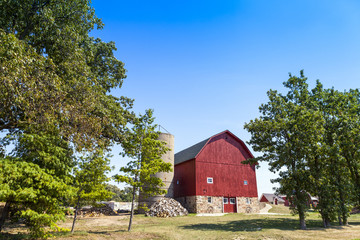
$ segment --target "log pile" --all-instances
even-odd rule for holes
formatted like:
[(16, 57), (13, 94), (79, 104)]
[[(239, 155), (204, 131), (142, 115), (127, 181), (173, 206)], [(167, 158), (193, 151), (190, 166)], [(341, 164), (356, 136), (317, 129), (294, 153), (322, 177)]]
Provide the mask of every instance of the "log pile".
[(112, 216), (117, 215), (113, 210), (112, 208), (107, 205), (103, 205), (105, 206), (86, 208), (81, 208), (78, 212), (78, 216), (85, 217), (93, 217), (108, 216)]
[(163, 217), (163, 218), (179, 216), (184, 216), (188, 215), (188, 211), (177, 201), (171, 198), (161, 198), (151, 205), (150, 209), (145, 214), (146, 216), (157, 217)]

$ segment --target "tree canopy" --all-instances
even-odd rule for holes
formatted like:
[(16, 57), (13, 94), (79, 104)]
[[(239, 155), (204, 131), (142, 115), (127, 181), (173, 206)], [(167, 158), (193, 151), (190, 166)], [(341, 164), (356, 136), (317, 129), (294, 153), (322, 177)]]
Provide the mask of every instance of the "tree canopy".
[(316, 81), (316, 86), (310, 91), (307, 82), (302, 70), (299, 77), (291, 75), (284, 85), (288, 90), (287, 94), (282, 94), (275, 90), (268, 90), (269, 102), (260, 106), (261, 116), (243, 126), (251, 133), (250, 143), (255, 150), (264, 153), (251, 161), (268, 161), (271, 172), (278, 172), (280, 177), (272, 181), (280, 183), (280, 187), (276, 190), (281, 194), (285, 194), (290, 201), (293, 212), (299, 214), (301, 229), (306, 229), (305, 217), (309, 204), (309, 194), (319, 197), (319, 203), (317, 207), (322, 217), (325, 228), (337, 218), (341, 224), (347, 224), (347, 218), (351, 207), (359, 203), (359, 187), (355, 184), (359, 173), (358, 140), (359, 136), (357, 134), (360, 129), (360, 95), (358, 90), (353, 90), (341, 92), (333, 89), (324, 89), (320, 81)]
[(136, 193), (139, 191), (145, 198), (159, 194), (164, 194), (167, 192), (161, 188), (164, 184), (161, 179), (154, 175), (159, 172), (167, 172), (171, 171), (171, 163), (166, 163), (161, 157), (169, 150), (163, 141), (158, 140), (159, 134), (156, 130), (157, 125), (153, 123), (154, 119), (152, 110), (147, 110), (145, 114), (138, 117), (134, 120), (132, 128), (128, 128), (128, 136), (122, 144), (123, 148), (123, 156), (127, 156), (131, 159), (126, 166), (119, 170), (123, 173), (114, 176), (117, 181), (126, 183), (132, 187), (132, 199), (131, 197), (132, 204), (128, 230), (129, 232), (131, 230), (133, 214), (134, 214), (134, 204)]
[[(3, 225), (9, 208), (21, 206), (18, 216), (33, 218), (34, 214), (38, 216), (39, 222), (29, 222), (31, 233), (37, 237), (46, 237), (44, 226), (56, 226), (57, 217), (49, 217), (53, 212), (57, 216), (62, 210), (62, 202), (67, 202), (85, 183), (74, 184), (74, 177), (80, 174), (73, 169), (87, 169), (86, 165), (96, 162), (92, 157), (78, 162), (80, 154), (91, 155), (100, 152), (106, 153), (114, 143), (121, 143), (126, 135), (126, 125), (135, 117), (131, 110), (133, 100), (126, 97), (116, 97), (110, 94), (111, 89), (121, 87), (126, 74), (124, 64), (113, 55), (116, 50), (114, 42), (107, 43), (98, 38), (93, 38), (88, 34), (95, 28), (102, 29), (103, 23), (96, 16), (89, 0), (76, 0), (72, 1), (58, 0), (20, 0), (8, 1), (0, 1), (0, 93), (0, 165), (2, 169), (11, 169), (8, 176), (0, 181), (1, 190), (0, 201), (6, 201), (7, 210), (3, 212), (0, 223), (0, 229)], [(22, 184), (32, 200), (22, 198), (20, 188)], [(100, 168), (104, 173), (109, 169), (105, 166)], [(99, 182), (99, 186), (107, 180), (103, 178)], [(31, 172), (30, 168), (37, 169)], [(47, 184), (40, 182), (45, 180)]]

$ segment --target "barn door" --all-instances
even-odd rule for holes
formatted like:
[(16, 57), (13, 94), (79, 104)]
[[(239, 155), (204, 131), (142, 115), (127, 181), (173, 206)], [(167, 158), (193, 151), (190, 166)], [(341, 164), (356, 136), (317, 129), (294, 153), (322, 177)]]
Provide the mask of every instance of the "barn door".
[(237, 212), (236, 209), (236, 198), (234, 197), (223, 197), (224, 212), (226, 213)]

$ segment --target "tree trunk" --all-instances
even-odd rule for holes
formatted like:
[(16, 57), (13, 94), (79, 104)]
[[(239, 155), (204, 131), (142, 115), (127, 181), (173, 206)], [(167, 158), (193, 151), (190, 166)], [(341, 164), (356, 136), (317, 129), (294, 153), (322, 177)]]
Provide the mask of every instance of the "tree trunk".
[(9, 201), (7, 201), (3, 210), (2, 213), (0, 220), (0, 232), (2, 231), (5, 221), (8, 216), (10, 208), (11, 202)]
[(300, 228), (301, 230), (305, 230), (307, 229), (306, 226), (305, 215), (304, 211), (299, 211), (300, 224)]
[(77, 213), (79, 209), (80, 201), (81, 199), (79, 195), (77, 203), (75, 210), (73, 222), (71, 232), (73, 235), (74, 230), (77, 217)]
[(323, 226), (325, 228), (326, 228), (330, 226), (329, 222), (329, 218), (328, 214), (326, 214), (322, 213), (321, 216), (322, 214)]
[(340, 226), (344, 225), (343, 224), (343, 223), (340, 213), (338, 216), (338, 221)]
[(133, 186), (133, 193), (132, 198), (131, 213), (129, 222), (128, 231), (131, 231), (132, 221), (134, 213), (134, 204), (135, 200), (136, 188), (137, 187)]
[(331, 226), (331, 222), (330, 219), (326, 219), (326, 223), (325, 221), (326, 225), (326, 229), (327, 228)]
[(343, 213), (342, 217), (343, 221), (343, 225), (348, 225), (348, 217), (346, 213)]

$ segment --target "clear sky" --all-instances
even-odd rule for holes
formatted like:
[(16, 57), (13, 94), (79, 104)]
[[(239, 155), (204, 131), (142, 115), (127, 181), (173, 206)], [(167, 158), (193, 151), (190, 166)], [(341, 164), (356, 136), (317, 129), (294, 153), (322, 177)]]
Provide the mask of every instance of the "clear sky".
[[(128, 72), (123, 87), (112, 92), (116, 96), (127, 96), (135, 99), (135, 112), (140, 113), (149, 108), (154, 109), (157, 123), (163, 126), (175, 136), (175, 153), (222, 131), (228, 129), (245, 142), (251, 138), (243, 128), (244, 123), (259, 116), (258, 106), (267, 101), (266, 92), (270, 89), (284, 90), (282, 83), (287, 80), (289, 71), (297, 76), (302, 68), (312, 86), (317, 78), (328, 88), (333, 87), (339, 90), (359, 87), (360, 71), (360, 0), (298, 0), (284, 1), (254, 0), (219, 1), (203, 0), (146, 1), (134, 0), (128, 1), (92, 0), (97, 16), (104, 21), (105, 29), (91, 33), (105, 41), (114, 41), (118, 49), (116, 53), (117, 58), (123, 61)], [(261, 163), (257, 173), (258, 193), (273, 192), (270, 178), (277, 176), (270, 173), (265, 164)], [(127, 162), (116, 154), (120, 150), (115, 147), (113, 163), (117, 170)], [(262, 153), (253, 152), (256, 157)]]

